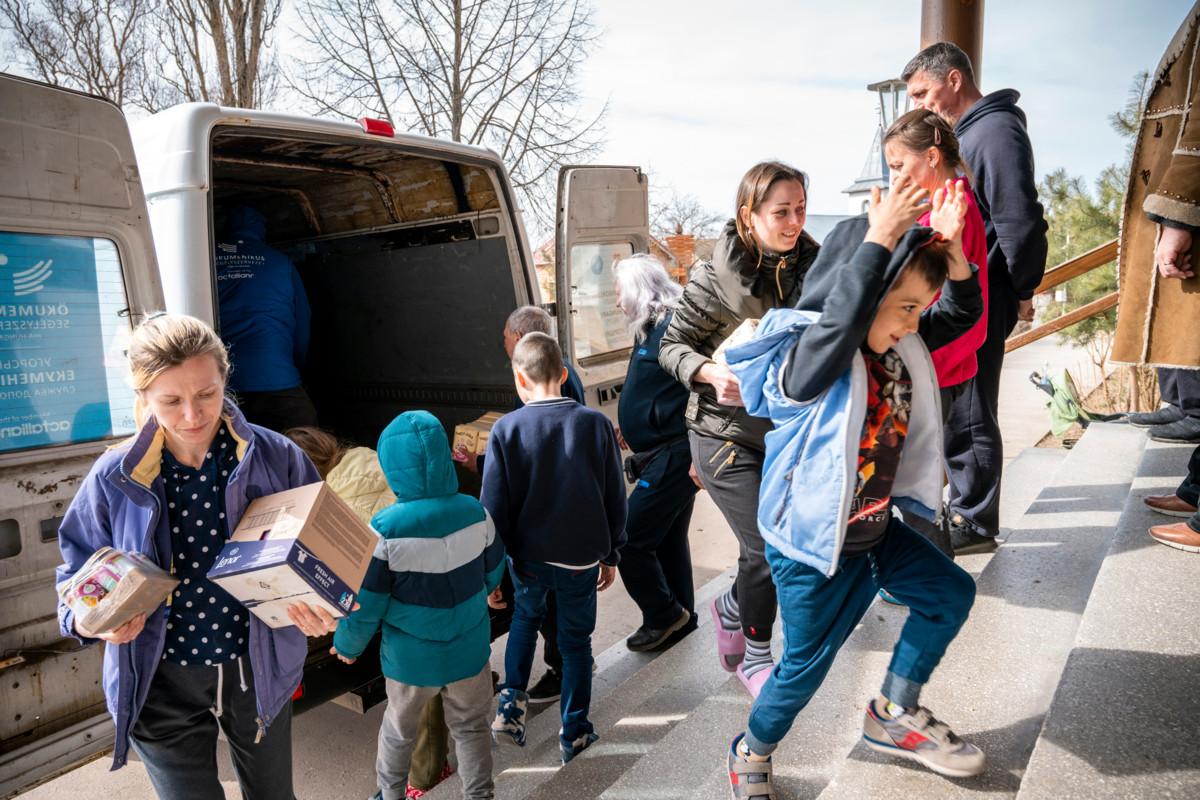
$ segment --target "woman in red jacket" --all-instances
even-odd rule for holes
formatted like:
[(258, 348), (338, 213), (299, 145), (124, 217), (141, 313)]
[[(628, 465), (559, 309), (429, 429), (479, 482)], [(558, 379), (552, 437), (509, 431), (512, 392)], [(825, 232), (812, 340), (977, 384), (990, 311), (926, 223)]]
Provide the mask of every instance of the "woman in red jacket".
[[(949, 480), (952, 486), (973, 455), (971, 431), (955, 423), (966, 419), (967, 415), (950, 413), (957, 402), (969, 402), (968, 388), (977, 371), (976, 352), (986, 339), (988, 304), (987, 245), (983, 219), (970, 186), (969, 170), (959, 151), (959, 145), (951, 126), (935, 113), (924, 109), (917, 109), (903, 115), (892, 124), (884, 135), (884, 152), (893, 183), (905, 176), (933, 194), (939, 187), (947, 187), (951, 181), (964, 181), (964, 194), (968, 205), (962, 237), (963, 252), (968, 262), (976, 267), (984, 304), (984, 312), (975, 325), (959, 338), (931, 353), (941, 393), (945, 450)], [(917, 526), (949, 556), (954, 557), (948, 537), (940, 531), (927, 530), (925, 526)], [(930, 216), (928, 212), (917, 221), (921, 225), (928, 225)]]

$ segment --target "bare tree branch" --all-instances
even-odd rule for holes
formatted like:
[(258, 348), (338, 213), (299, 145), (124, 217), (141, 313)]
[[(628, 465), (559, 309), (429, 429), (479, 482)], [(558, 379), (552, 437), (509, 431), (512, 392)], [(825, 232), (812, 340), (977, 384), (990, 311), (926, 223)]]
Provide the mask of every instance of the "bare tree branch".
[(281, 0), (0, 0), (0, 28), (4, 53), (12, 53), (19, 67), (44, 81), (97, 94), (124, 106), (153, 112), (178, 102), (202, 100), (243, 107), (258, 107), (270, 101), (278, 88), (278, 68), (269, 43), (280, 13)]
[(502, 156), (527, 209), (542, 226), (553, 218), (555, 173), (561, 164), (590, 159), (601, 143), (604, 108), (592, 119), (580, 119), (579, 68), (596, 40), (591, 8), (582, 0), (298, 0), (296, 35), (309, 55), (297, 61), (288, 84), (319, 113), (333, 113), (351, 120), (365, 113), (382, 115), (401, 128), (491, 148)]
[(43, 81), (99, 95), (121, 105), (130, 105), (150, 111), (157, 110), (152, 93), (147, 91), (149, 67), (153, 64), (150, 32), (147, 24), (153, 12), (151, 0), (0, 0), (0, 29), (5, 33), (4, 50), (13, 56), (19, 67)]
[(681, 234), (690, 234), (698, 238), (708, 238), (716, 235), (725, 217), (708, 209), (695, 196), (677, 193), (674, 189), (668, 188), (657, 193), (650, 205), (650, 223), (651, 231), (657, 238)]

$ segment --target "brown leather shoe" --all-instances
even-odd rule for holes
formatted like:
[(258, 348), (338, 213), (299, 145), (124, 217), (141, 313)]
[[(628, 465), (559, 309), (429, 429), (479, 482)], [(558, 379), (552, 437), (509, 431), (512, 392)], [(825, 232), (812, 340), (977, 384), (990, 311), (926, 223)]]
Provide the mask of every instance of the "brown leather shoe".
[(1148, 496), (1143, 500), (1147, 506), (1157, 512), (1167, 515), (1179, 517), (1190, 517), (1197, 511), (1197, 507), (1187, 503), (1173, 494), (1160, 496)]
[(1160, 543), (1173, 548), (1189, 552), (1200, 553), (1200, 533), (1195, 532), (1185, 523), (1176, 523), (1171, 525), (1154, 526), (1149, 529), (1150, 536)]

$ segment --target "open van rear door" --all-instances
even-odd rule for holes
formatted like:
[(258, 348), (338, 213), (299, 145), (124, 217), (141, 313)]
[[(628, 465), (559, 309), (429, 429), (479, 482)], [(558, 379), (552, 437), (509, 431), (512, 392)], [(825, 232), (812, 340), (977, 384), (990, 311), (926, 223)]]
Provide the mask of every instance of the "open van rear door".
[(85, 761), (111, 745), (112, 731), (100, 685), (101, 647), (82, 648), (58, 635), (54, 571), (60, 560), (56, 532), (65, 510), (96, 456), (116, 439), (134, 432), (133, 394), (126, 381), (125, 352), (132, 323), (164, 305), (145, 203), (126, 120), (116, 105), (101, 99), (0, 73), (0, 621), (0, 797), (7, 797)]
[(624, 316), (617, 307), (612, 266), (618, 260), (633, 254), (649, 252), (648, 177), (636, 166), (566, 166), (559, 173), (555, 248), (556, 298), (559, 341), (565, 356), (575, 364), (588, 396), (588, 403), (615, 417), (615, 405), (633, 342), (626, 328)]

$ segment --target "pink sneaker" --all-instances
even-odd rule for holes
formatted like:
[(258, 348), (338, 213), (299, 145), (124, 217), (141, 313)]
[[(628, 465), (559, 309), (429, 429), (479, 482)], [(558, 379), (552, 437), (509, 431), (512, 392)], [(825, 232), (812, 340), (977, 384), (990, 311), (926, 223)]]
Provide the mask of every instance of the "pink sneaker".
[(723, 669), (729, 672), (734, 672), (745, 656), (745, 639), (744, 634), (740, 627), (735, 630), (729, 630), (724, 627), (717, 609), (717, 601), (715, 597), (709, 606), (713, 618), (719, 661)]
[(736, 669), (736, 673), (739, 679), (745, 687), (752, 698), (757, 699), (763, 687), (771, 675), (773, 668), (763, 668), (747, 678), (740, 664)]

